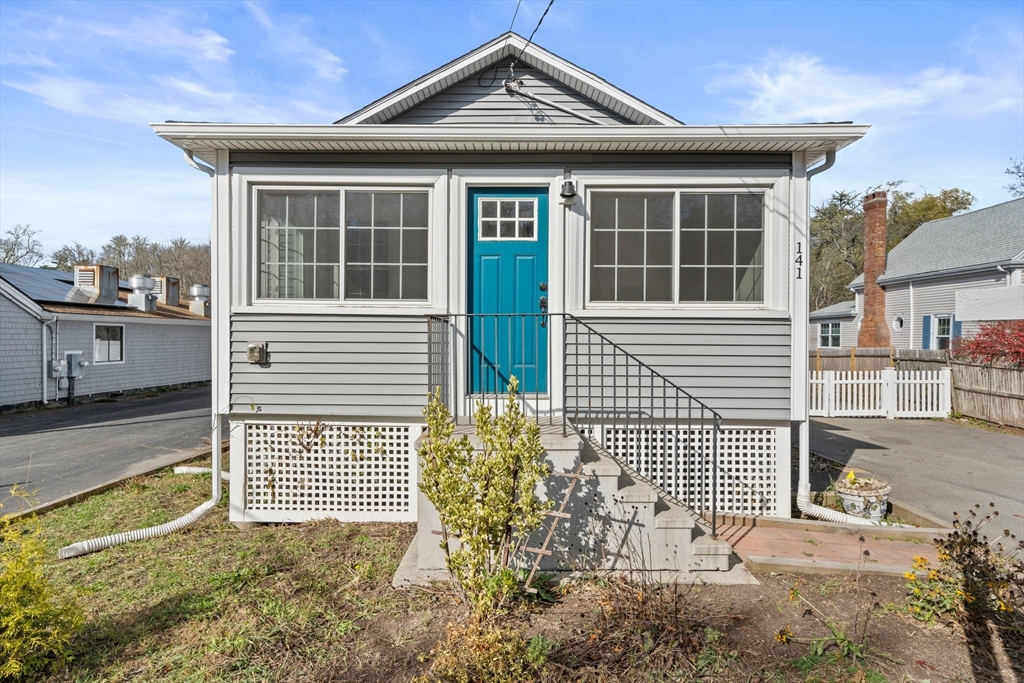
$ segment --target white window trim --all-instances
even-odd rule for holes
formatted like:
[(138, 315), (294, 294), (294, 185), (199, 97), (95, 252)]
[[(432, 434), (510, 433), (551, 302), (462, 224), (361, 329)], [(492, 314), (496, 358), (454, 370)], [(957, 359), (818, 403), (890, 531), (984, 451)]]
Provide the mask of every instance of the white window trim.
[[(93, 364), (99, 366), (121, 365), (125, 363), (126, 337), (124, 324), (110, 323), (94, 323), (93, 328)], [(98, 356), (97, 349), (97, 327), (121, 327), (121, 360), (117, 361), (101, 361), (97, 360)]]
[(590, 295), (590, 219), (588, 211), (583, 222), (581, 246), (582, 286), (582, 311), (598, 311), (621, 312), (628, 311), (677, 313), (683, 311), (718, 314), (725, 311), (742, 312), (756, 312), (773, 310), (770, 301), (772, 297), (773, 275), (772, 260), (775, 256), (771, 236), (774, 231), (770, 231), (771, 217), (774, 213), (772, 202), (774, 191), (773, 186), (760, 183), (742, 184), (738, 182), (720, 185), (699, 185), (687, 186), (678, 181), (670, 184), (660, 183), (657, 178), (649, 178), (646, 183), (640, 179), (632, 183), (594, 184), (587, 186), (581, 194), (586, 198), (586, 207), (591, 206), (591, 195), (595, 192), (648, 193), (673, 192), (673, 239), (672, 244), (673, 298), (678, 297), (679, 279), (678, 247), (679, 239), (679, 210), (678, 195), (683, 194), (758, 194), (763, 196), (764, 208), (762, 232), (764, 236), (763, 251), (763, 302), (729, 302), (725, 301), (701, 302), (592, 302)]
[[(439, 169), (416, 169), (407, 173), (390, 169), (370, 168), (362, 169), (352, 168), (286, 169), (271, 167), (247, 167), (232, 173), (235, 197), (232, 233), (237, 239), (232, 247), (231, 258), (239, 275), (232, 277), (231, 312), (257, 313), (306, 312), (321, 314), (327, 312), (373, 315), (404, 313), (418, 315), (447, 310), (447, 278), (442, 276), (448, 269), (447, 238), (448, 205), (445, 200), (449, 185), (446, 171)], [(343, 300), (343, 279), (339, 299), (258, 299), (258, 227), (255, 222), (255, 195), (259, 189), (306, 191), (329, 190), (428, 191), (428, 300), (413, 301), (396, 299)]]
[[(819, 322), (818, 341), (818, 348), (842, 348), (842, 327), (841, 322)], [(821, 341), (822, 337), (827, 337), (831, 343), (832, 338), (837, 338), (839, 343), (833, 346), (830, 342), (827, 346), (821, 346)], [(831, 331), (831, 326), (836, 325), (838, 326), (838, 333), (834, 334)], [(825, 334), (824, 330), (825, 326), (829, 326), (829, 332)]]
[[(932, 314), (930, 350), (940, 350), (939, 341), (940, 338), (948, 338), (949, 342), (947, 350), (952, 348), (953, 336), (953, 322), (954, 314), (950, 313)], [(938, 333), (940, 319), (949, 319), (949, 335), (944, 335), (940, 336)]]

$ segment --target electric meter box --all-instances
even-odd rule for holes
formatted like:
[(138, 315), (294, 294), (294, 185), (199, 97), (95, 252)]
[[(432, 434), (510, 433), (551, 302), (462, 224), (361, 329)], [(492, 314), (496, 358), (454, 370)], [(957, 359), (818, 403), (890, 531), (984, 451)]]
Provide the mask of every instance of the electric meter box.
[(67, 375), (67, 361), (64, 359), (51, 359), (49, 362), (50, 378), (57, 379)]
[(77, 378), (83, 376), (83, 365), (82, 367), (83, 355), (81, 352), (66, 352), (67, 376)]

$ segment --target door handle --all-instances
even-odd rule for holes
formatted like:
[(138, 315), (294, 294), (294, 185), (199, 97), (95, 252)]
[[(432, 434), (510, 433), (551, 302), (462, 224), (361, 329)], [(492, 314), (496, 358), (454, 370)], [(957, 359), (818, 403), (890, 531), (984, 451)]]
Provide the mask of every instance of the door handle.
[(539, 299), (539, 305), (542, 315), (540, 322), (540, 327), (545, 328), (547, 323), (548, 301), (548, 296), (540, 296)]

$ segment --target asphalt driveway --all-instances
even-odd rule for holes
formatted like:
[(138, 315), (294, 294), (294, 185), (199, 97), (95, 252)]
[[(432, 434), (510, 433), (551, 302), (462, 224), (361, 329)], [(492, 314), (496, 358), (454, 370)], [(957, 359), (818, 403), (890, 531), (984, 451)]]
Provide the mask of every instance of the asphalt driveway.
[[(0, 416), (0, 501), (6, 500), (14, 483), (34, 492), (34, 502), (39, 506), (112, 481), (181, 461), (209, 443), (211, 396), (210, 387), (199, 387), (150, 397), (126, 397), (113, 402), (94, 403)], [(14, 512), (28, 506), (13, 499), (5, 503), (3, 512)]]
[(977, 503), (986, 509), (991, 501), (1000, 512), (999, 518), (985, 532), (990, 538), (1007, 528), (1020, 539), (1024, 539), (1024, 437), (989, 431), (952, 420), (892, 420), (869, 418), (817, 418), (811, 420), (810, 445), (812, 452), (845, 465), (865, 470), (893, 484), (892, 498), (911, 505), (939, 519), (951, 521), (954, 510), (963, 514)]

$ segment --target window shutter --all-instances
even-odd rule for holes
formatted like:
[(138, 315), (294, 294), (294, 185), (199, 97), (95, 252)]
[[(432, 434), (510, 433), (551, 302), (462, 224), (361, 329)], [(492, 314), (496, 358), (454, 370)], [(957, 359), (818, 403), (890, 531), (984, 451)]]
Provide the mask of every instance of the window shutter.
[(928, 315), (923, 317), (922, 332), (922, 344), (921, 348), (926, 350), (930, 348), (931, 334), (932, 316)]

